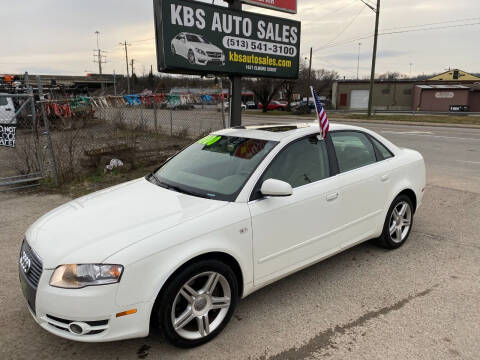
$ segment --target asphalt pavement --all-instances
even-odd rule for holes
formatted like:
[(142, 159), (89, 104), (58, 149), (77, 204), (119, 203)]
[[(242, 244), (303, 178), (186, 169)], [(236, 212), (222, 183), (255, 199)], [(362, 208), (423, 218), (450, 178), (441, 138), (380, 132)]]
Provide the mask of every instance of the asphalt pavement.
[[(0, 280), (0, 303), (2, 310), (0, 321), (0, 359), (53, 359), (57, 358), (86, 359), (358, 359), (479, 359), (480, 348), (480, 130), (452, 128), (355, 123), (375, 130), (398, 145), (419, 150), (426, 158), (428, 181), (424, 202), (416, 215), (411, 236), (403, 247), (394, 251), (387, 251), (367, 242), (262, 289), (241, 301), (231, 322), (220, 336), (208, 344), (195, 349), (181, 350), (168, 345), (155, 333), (144, 339), (95, 344), (73, 342), (55, 337), (37, 326), (28, 312), (18, 283), (17, 264), (18, 251), (23, 234), (28, 225), (45, 212), (69, 200), (64, 196), (33, 193), (0, 195), (0, 248), (2, 256)], [(248, 117), (245, 122), (265, 122)]]

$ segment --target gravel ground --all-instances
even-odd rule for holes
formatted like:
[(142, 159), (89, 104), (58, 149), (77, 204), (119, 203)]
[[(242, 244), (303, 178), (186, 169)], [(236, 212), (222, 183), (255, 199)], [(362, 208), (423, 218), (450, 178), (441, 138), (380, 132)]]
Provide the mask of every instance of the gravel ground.
[(304, 359), (332, 358), (338, 359), (477, 359), (480, 352), (480, 291), (479, 272), (480, 194), (429, 186), (409, 241), (399, 250), (389, 252), (365, 243), (278, 282), (253, 294), (241, 302), (231, 323), (217, 339), (202, 347), (188, 351), (175, 349), (167, 345), (156, 334), (146, 338), (113, 343), (95, 344), (78, 343), (57, 338), (38, 327), (28, 312), (18, 283), (17, 260), (22, 235), (28, 225), (45, 212), (69, 200), (61, 195), (25, 194), (1, 194), (2, 213), (0, 217), (2, 262), (0, 298), (3, 315), (0, 321), (0, 359), (29, 359), (34, 353), (38, 359), (64, 358), (77, 359), (133, 359), (138, 358), (161, 359)]

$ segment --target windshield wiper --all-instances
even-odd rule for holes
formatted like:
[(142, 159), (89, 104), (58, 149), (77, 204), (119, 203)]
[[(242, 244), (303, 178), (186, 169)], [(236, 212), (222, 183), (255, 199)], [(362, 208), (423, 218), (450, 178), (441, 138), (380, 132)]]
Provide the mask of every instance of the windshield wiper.
[(204, 198), (209, 198), (209, 197), (193, 192), (187, 190), (177, 186), (171, 185), (161, 181), (156, 175), (153, 171), (150, 175), (154, 178), (156, 182), (159, 186), (170, 190), (189, 195)]

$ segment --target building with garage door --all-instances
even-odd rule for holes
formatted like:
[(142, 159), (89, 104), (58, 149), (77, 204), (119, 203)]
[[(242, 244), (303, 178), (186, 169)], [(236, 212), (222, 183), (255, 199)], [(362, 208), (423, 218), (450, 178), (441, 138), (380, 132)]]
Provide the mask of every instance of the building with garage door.
[[(373, 91), (373, 110), (410, 110), (412, 106), (413, 93), (413, 89), (415, 82), (411, 80), (376, 80)], [(332, 91), (332, 108), (340, 110), (365, 110), (368, 108), (369, 84), (369, 80), (339, 80), (333, 84)]]

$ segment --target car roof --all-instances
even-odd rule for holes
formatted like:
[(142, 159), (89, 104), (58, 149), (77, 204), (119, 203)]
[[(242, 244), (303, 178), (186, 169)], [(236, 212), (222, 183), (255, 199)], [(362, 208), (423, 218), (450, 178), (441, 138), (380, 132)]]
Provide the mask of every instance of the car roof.
[[(315, 121), (304, 123), (294, 123), (272, 124), (268, 124), (247, 126), (235, 127), (217, 131), (213, 134), (219, 135), (241, 137), (265, 140), (281, 142), (286, 141), (288, 142), (296, 138), (302, 137), (311, 134), (315, 134), (319, 132), (318, 120), (313, 120)], [(336, 123), (334, 124), (330, 123), (330, 131), (341, 130), (360, 130), (365, 131), (366, 129), (350, 125), (340, 124)]]

